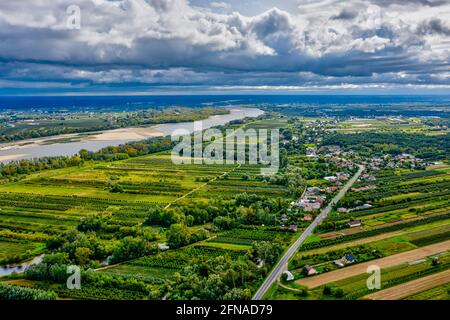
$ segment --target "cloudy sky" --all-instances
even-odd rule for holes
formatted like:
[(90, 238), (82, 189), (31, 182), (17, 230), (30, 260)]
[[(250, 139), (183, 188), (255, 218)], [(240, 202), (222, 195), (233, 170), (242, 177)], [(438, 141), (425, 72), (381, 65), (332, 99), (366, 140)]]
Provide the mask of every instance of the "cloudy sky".
[(260, 92), (291, 93), (321, 92), (330, 93), (450, 93), (450, 0), (225, 0), (219, 1), (189, 0), (18, 0), (0, 2), (0, 94), (136, 93), (256, 93)]

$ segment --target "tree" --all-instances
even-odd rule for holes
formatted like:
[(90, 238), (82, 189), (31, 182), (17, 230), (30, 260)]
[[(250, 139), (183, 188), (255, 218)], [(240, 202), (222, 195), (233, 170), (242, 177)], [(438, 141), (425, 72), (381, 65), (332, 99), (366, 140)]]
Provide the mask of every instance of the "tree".
[(194, 218), (192, 215), (188, 215), (187, 217), (186, 215), (186, 224), (189, 226), (193, 226), (194, 224), (195, 219)]
[(274, 264), (277, 260), (281, 252), (281, 249), (278, 244), (266, 241), (260, 241), (258, 242), (253, 242), (251, 252), (251, 254), (254, 260), (259, 260), (270, 266)]
[(46, 244), (47, 249), (51, 251), (59, 248), (64, 244), (64, 240), (61, 238), (56, 236), (52, 236), (47, 239)]
[(74, 156), (69, 158), (67, 164), (70, 166), (79, 166), (83, 161), (80, 156)]
[(135, 238), (131, 237), (126, 237), (121, 240), (118, 246), (114, 249), (113, 254), (113, 261), (117, 262), (122, 261), (129, 260), (137, 258), (144, 256), (147, 252), (148, 247), (147, 242), (143, 239), (139, 237)]
[(276, 223), (276, 216), (275, 214), (271, 214), (264, 209), (262, 208), (258, 208), (256, 212), (256, 218), (257, 222), (262, 224), (269, 225), (275, 225)]
[(232, 218), (231, 217), (219, 216), (220, 217), (216, 217), (213, 221), (214, 226), (215, 226), (220, 230), (228, 230), (232, 229), (237, 226), (237, 222)]
[(345, 294), (344, 290), (341, 288), (337, 288), (334, 293), (334, 296), (338, 298), (343, 298)]
[(226, 300), (248, 300), (251, 298), (251, 294), (249, 289), (247, 289), (233, 288), (224, 295), (223, 299)]
[(215, 300), (224, 295), (226, 291), (226, 287), (221, 278), (220, 275), (216, 274), (212, 274), (211, 273), (204, 284), (203, 289), (200, 294), (201, 295), (201, 299), (211, 300)]
[(80, 248), (76, 248), (75, 253), (75, 258), (77, 263), (81, 266), (86, 266), (90, 261), (90, 259), (92, 255), (92, 250), (88, 248), (82, 247), (78, 247)]
[(209, 237), (209, 231), (203, 228), (201, 229), (200, 229), (193, 234), (190, 241), (192, 243), (208, 239)]
[(191, 239), (191, 233), (189, 229), (183, 224), (172, 224), (167, 232), (167, 236), (168, 244), (171, 248), (176, 248), (187, 245), (190, 243)]
[(115, 184), (111, 186), (110, 191), (112, 193), (123, 193), (124, 191), (124, 190), (122, 186), (118, 184)]
[(161, 223), (161, 219), (162, 209), (159, 207), (153, 207), (149, 209), (148, 214), (144, 222), (145, 225), (157, 225)]
[(155, 207), (150, 209), (146, 219), (145, 218), (144, 224), (149, 225), (160, 225), (166, 227), (168, 227), (173, 224), (182, 222), (185, 218), (184, 214), (180, 212), (179, 208), (169, 208), (165, 210), (158, 207)]
[(254, 208), (249, 208), (242, 206), (241, 206), (236, 209), (236, 214), (238, 218), (238, 221), (245, 224), (253, 224), (256, 220), (256, 214)]
[(102, 222), (101, 218), (94, 216), (88, 216), (88, 217), (81, 219), (80, 223), (78, 225), (77, 229), (80, 231), (85, 232), (92, 231), (96, 231), (100, 230), (102, 226)]
[(81, 159), (87, 160), (90, 159), (91, 155), (91, 152), (87, 151), (89, 150), (83, 149), (79, 151), (79, 156), (80, 154)]
[(69, 257), (67, 253), (57, 252), (59, 253), (47, 254), (45, 255), (42, 262), (48, 265), (61, 264), (65, 264), (69, 263)]

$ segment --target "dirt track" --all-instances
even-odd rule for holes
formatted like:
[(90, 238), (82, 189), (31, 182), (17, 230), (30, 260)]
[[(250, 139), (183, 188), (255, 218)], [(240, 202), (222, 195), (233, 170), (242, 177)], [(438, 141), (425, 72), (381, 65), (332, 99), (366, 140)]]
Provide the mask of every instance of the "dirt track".
[(375, 300), (399, 300), (420, 292), (433, 288), (437, 286), (445, 284), (450, 282), (450, 270), (446, 270), (446, 271), (418, 279), (396, 286), (383, 290), (377, 292), (366, 296), (365, 298)]
[(304, 285), (310, 288), (314, 288), (325, 284), (333, 282), (360, 274), (365, 273), (368, 267), (375, 264), (381, 268), (386, 268), (422, 258), (449, 250), (450, 250), (450, 240), (444, 242), (420, 248), (394, 255), (383, 258), (362, 263), (325, 273), (320, 275), (302, 279), (296, 281), (297, 284)]

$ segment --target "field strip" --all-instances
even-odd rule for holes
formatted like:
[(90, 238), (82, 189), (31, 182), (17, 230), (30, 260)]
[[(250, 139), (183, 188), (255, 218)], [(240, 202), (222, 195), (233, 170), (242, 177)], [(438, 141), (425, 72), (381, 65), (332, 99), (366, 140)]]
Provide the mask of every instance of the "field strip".
[[(221, 175), (217, 176), (211, 180), (188, 192), (182, 196), (169, 203), (169, 204), (164, 207), (164, 211), (170, 207), (175, 203), (187, 197), (192, 194), (208, 185), (211, 182), (217, 181), (218, 177), (222, 177), (226, 174), (234, 173), (233, 172), (241, 167), (241, 164), (236, 165), (238, 166), (233, 167), (233, 169), (227, 172), (225, 172)], [(249, 124), (254, 123), (252, 122), (249, 123), (244, 125), (239, 128), (240, 129), (245, 127)], [(233, 134), (231, 133), (226, 136), (225, 135), (225, 139), (229, 137), (229, 136)]]
[[(404, 230), (399, 230), (381, 234), (374, 236), (366, 238), (359, 239), (351, 242), (346, 242), (339, 244), (324, 247), (300, 252), (304, 255), (319, 254), (325, 253), (336, 250), (367, 244), (381, 240), (392, 238), (399, 236), (408, 236), (424, 231), (422, 230), (415, 230), (411, 231), (406, 229)], [(441, 225), (436, 226), (429, 229), (429, 230), (433, 230), (438, 228), (442, 228), (450, 225), (450, 220), (445, 222)], [(416, 226), (412, 228), (417, 228)], [(424, 226), (418, 226), (423, 227)]]
[(236, 165), (233, 169), (218, 176), (203, 184), (196, 188), (191, 190), (182, 196), (169, 203), (165, 208), (164, 206), (164, 210), (168, 209), (171, 205), (187, 197), (192, 194), (208, 185), (210, 182), (214, 182), (215, 181), (220, 177), (226, 176), (224, 175), (227, 174), (233, 173), (233, 172), (241, 167), (241, 164)]
[(381, 268), (385, 268), (397, 265), (422, 258), (449, 250), (450, 250), (450, 240), (447, 241), (409, 251), (386, 257), (358, 264), (352, 266), (329, 272), (319, 275), (297, 280), (296, 283), (302, 285), (313, 288), (340, 280), (361, 274), (366, 272), (367, 268), (372, 265), (376, 265)]
[(307, 255), (325, 253), (327, 252), (354, 246), (366, 244), (377, 241), (382, 240), (393, 237), (399, 236), (405, 234), (404, 230), (394, 231), (389, 233), (385, 233), (381, 234), (371, 237), (359, 239), (351, 242), (345, 242), (340, 244), (323, 247), (306, 251), (301, 251), (302, 255)]
[(446, 284), (450, 282), (450, 270), (446, 270), (446, 271), (435, 274), (414, 280), (403, 284), (382, 290), (364, 297), (365, 298), (373, 300), (399, 300), (420, 292), (436, 287), (440, 285)]

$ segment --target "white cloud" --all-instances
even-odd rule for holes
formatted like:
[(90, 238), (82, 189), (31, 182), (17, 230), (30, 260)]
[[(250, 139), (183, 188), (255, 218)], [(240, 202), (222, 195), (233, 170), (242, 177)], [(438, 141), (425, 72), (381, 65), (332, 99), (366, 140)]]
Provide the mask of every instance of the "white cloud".
[(230, 4), (221, 1), (219, 2), (212, 1), (210, 4), (211, 7), (217, 9), (225, 10), (227, 11), (231, 9), (231, 8)]
[[(11, 81), (56, 81), (102, 83), (198, 83), (239, 81), (241, 83), (257, 81), (259, 74), (261, 83), (275, 81), (285, 82), (308, 81), (303, 77), (298, 77), (299, 73), (316, 75), (319, 81), (327, 81), (327, 77), (347, 77), (350, 82), (376, 81), (377, 75), (405, 74), (410, 81), (417, 81), (416, 74), (429, 74), (427, 81), (450, 81), (444, 74), (448, 74), (450, 53), (449, 25), (450, 3), (444, 0), (416, 0), (412, 1), (356, 0), (349, 1), (325, 0), (298, 0), (298, 12), (291, 13), (275, 8), (257, 15), (247, 16), (232, 11), (232, 6), (226, 1), (209, 3), (213, 11), (191, 5), (188, 0), (23, 0), (19, 1), (1, 1), (0, 6), (0, 62), (0, 76)], [(79, 5), (82, 13), (81, 30), (66, 30), (67, 8), (71, 4)], [(399, 80), (394, 76), (385, 82)]]

